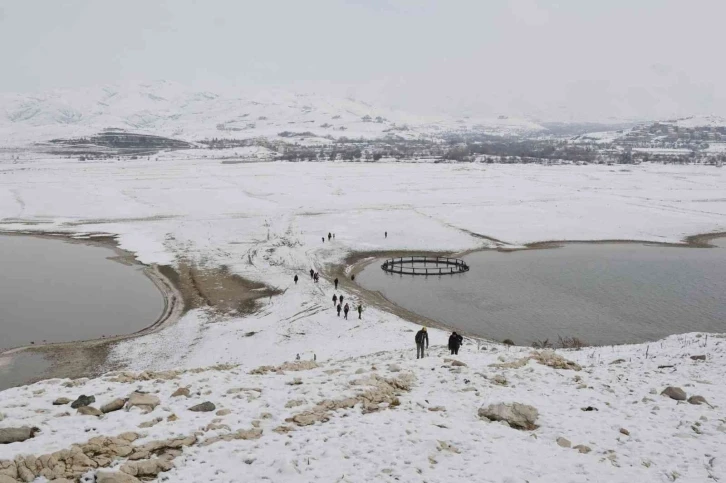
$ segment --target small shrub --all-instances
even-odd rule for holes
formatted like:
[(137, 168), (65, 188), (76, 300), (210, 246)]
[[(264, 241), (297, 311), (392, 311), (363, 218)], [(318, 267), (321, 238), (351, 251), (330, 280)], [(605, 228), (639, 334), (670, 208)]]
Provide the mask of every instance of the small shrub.
[(558, 345), (563, 348), (574, 349), (580, 349), (587, 346), (589, 345), (584, 341), (583, 341), (576, 337), (567, 337), (563, 338), (562, 336), (558, 336)]
[(514, 344), (514, 342), (510, 339), (505, 339), (501, 342), (506, 345), (513, 346)]
[(550, 343), (549, 339), (544, 339), (546, 340), (537, 340), (532, 343), (532, 347), (538, 349), (544, 349), (551, 348), (554, 346)]

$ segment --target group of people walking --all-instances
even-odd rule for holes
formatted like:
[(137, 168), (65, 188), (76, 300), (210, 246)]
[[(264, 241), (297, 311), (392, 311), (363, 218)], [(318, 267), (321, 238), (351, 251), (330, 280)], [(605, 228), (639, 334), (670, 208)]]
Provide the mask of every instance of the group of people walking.
[[(429, 339), (428, 332), (426, 327), (422, 327), (415, 335), (415, 340), (417, 351), (417, 359), (424, 358), (429, 345)], [(350, 304), (344, 301), (344, 294), (339, 295), (334, 294), (332, 298), (333, 304), (339, 318), (342, 311), (346, 320), (351, 309)], [(448, 343), (448, 348), (452, 355), (458, 355), (459, 349), (463, 343), (463, 337), (455, 331), (449, 336)], [(309, 272), (314, 283), (319, 283), (319, 273), (311, 268)], [(358, 304), (357, 309), (360, 320), (362, 317), (362, 304)], [(334, 288), (337, 292), (339, 280), (337, 277), (333, 280)], [(335, 238), (335, 234), (329, 232), (327, 236), (329, 242)], [(297, 273), (294, 277), (294, 283), (297, 284), (299, 280)], [(355, 280), (355, 275), (351, 275), (351, 280)], [(388, 234), (386, 230), (384, 236), (386, 239)], [(325, 237), (322, 237), (322, 241), (325, 242)]]
[[(429, 339), (427, 329), (426, 327), (422, 327), (415, 335), (415, 340), (417, 351), (417, 359), (424, 358), (425, 356), (425, 351), (429, 346)], [(458, 355), (459, 348), (463, 343), (463, 337), (455, 331), (449, 336), (448, 347), (452, 355)]]
[[(344, 319), (347, 320), (351, 307), (347, 302), (344, 305), (344, 294), (339, 295), (334, 294), (332, 299), (334, 308), (336, 309), (338, 318), (340, 316), (341, 310), (344, 314)], [(314, 283), (319, 283), (319, 273), (312, 269), (309, 272)], [(359, 303), (356, 309), (361, 320), (362, 318), (362, 313), (363, 309), (362, 304)], [(333, 282), (336, 291), (338, 289), (339, 279), (336, 277)], [(293, 279), (296, 285), (300, 279), (296, 273)], [(353, 281), (355, 276), (350, 276)]]
[[(335, 293), (332, 298), (333, 304), (337, 312), (337, 316), (340, 316), (341, 310), (344, 312), (344, 319), (348, 320), (347, 319), (350, 308), (348, 302), (343, 305), (344, 301), (344, 295), (340, 294), (339, 298)], [(357, 311), (359, 315), (359, 319), (363, 318), (362, 317), (362, 304), (358, 304)]]
[[(311, 268), (309, 272), (310, 274), (311, 278), (315, 284), (319, 282), (319, 273), (315, 271), (312, 269)], [(298, 278), (297, 273), (294, 278), (295, 283), (297, 284), (298, 280)]]

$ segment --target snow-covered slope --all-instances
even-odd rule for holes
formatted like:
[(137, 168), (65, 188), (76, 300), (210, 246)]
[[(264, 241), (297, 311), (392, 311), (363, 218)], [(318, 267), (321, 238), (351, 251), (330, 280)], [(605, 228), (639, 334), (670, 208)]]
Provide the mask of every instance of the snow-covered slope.
[[(383, 351), (360, 357), (314, 362), (309, 360), (256, 370), (256, 365), (220, 366), (181, 371), (108, 374), (93, 380), (52, 380), (3, 392), (0, 405), (8, 426), (35, 426), (41, 431), (26, 442), (0, 446), (0, 482), (32, 481), (36, 475), (71, 478), (109, 471), (119, 479), (94, 480), (100, 482), (140, 483), (136, 478), (120, 476), (119, 472), (171, 482), (424, 482), (630, 482), (717, 481), (725, 475), (726, 430), (718, 404), (726, 394), (721, 375), (726, 358), (726, 341), (721, 337), (692, 334), (671, 337), (652, 346), (622, 346), (550, 353), (486, 343), (479, 351), (476, 343), (467, 341), (459, 357), (451, 358), (438, 337), (425, 360), (411, 358), (412, 349)], [(538, 411), (531, 430), (523, 430), (480, 416), (480, 408), (511, 402), (529, 405)], [(147, 392), (153, 405), (109, 412), (99, 417), (83, 415), (68, 405), (81, 394), (94, 395), (96, 409), (115, 400), (121, 405), (135, 391)], [(675, 400), (660, 394), (668, 386), (682, 387), (692, 403)], [(562, 368), (562, 356), (578, 365)], [(204, 402), (208, 411), (189, 410)]]
[(668, 124), (672, 124), (681, 128), (713, 127), (721, 127), (726, 126), (726, 118), (720, 116), (710, 115), (704, 115), (702, 116), (692, 116), (688, 117), (665, 122)]
[[(704, 166), (633, 166), (628, 171), (605, 166), (563, 166), (330, 163), (279, 163), (225, 164), (217, 160), (128, 160), (24, 159), (3, 160), (0, 155), (0, 229), (116, 234), (120, 245), (148, 263), (218, 267), (280, 289), (281, 295), (263, 301), (257, 314), (243, 316), (196, 308), (162, 331), (116, 345), (109, 357), (132, 369), (171, 373), (109, 374), (90, 380), (52, 380), (0, 392), (0, 428), (40, 428), (34, 439), (0, 446), (1, 483), (71, 477), (96, 472), (96, 467), (119, 469), (156, 481), (191, 482), (269, 481), (274, 482), (479, 482), (695, 482), (725, 478), (723, 420), (725, 344), (723, 335), (681, 335), (644, 345), (594, 348), (558, 353), (583, 367), (578, 371), (542, 365), (529, 359), (530, 349), (467, 341), (455, 366), (444, 348), (447, 334), (431, 328), (431, 357), (416, 361), (412, 341), (416, 327), (380, 307), (366, 306), (361, 319), (343, 320), (334, 315), (329, 297), (338, 292), (354, 303), (362, 294), (346, 281), (335, 291), (329, 280), (293, 282), (293, 274), (329, 267), (353, 251), (464, 250), (495, 244), (472, 234), (492, 235), (511, 247), (532, 241), (564, 239), (637, 239), (678, 242), (686, 234), (726, 230), (726, 203), (722, 194), (726, 171)], [(479, 408), (498, 403), (521, 403), (537, 408), (536, 429), (520, 430), (479, 418)], [(80, 414), (58, 399), (94, 395), (97, 409), (134, 391), (150, 392), (152, 404), (97, 416)], [(680, 386), (689, 397), (702, 396), (709, 404), (693, 404), (659, 395), (666, 386)], [(298, 353), (306, 364), (286, 366), (279, 372), (251, 373), (257, 366), (295, 360)], [(199, 412), (190, 408), (206, 401), (215, 404), (213, 412)], [(332, 242), (320, 240), (329, 230), (338, 235)], [(139, 480), (119, 476), (99, 482)]]
[(384, 137), (389, 131), (404, 137), (432, 135), (452, 130), (477, 129), (497, 134), (512, 134), (545, 129), (535, 123), (518, 119), (475, 119), (425, 118), (370, 105), (361, 101), (275, 90), (250, 94), (243, 91), (215, 92), (191, 90), (181, 85), (164, 81), (148, 83), (133, 83), (72, 90), (57, 90), (36, 94), (0, 94), (0, 133), (3, 145), (43, 141), (60, 137), (87, 136), (108, 128), (119, 128), (137, 132), (176, 137), (188, 141), (214, 137), (223, 138), (273, 137), (282, 132), (312, 132), (319, 136), (366, 138)]

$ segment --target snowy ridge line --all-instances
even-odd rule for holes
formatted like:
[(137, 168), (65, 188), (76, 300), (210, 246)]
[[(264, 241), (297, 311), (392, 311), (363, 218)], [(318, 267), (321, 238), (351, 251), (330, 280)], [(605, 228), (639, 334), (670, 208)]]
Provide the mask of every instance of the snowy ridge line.
[(89, 137), (110, 128), (163, 136), (189, 141), (211, 138), (250, 137), (275, 137), (284, 132), (295, 134), (313, 131), (319, 136), (329, 135), (357, 138), (383, 137), (388, 131), (403, 136), (436, 136), (443, 131), (467, 128), (483, 129), (504, 134), (545, 130), (541, 125), (522, 119), (456, 119), (444, 116), (436, 118), (417, 116), (389, 109), (377, 107), (352, 99), (338, 99), (312, 94), (298, 94), (280, 90), (258, 93), (234, 91), (216, 93), (195, 91), (179, 84), (165, 81), (147, 83), (129, 83), (72, 90), (62, 89), (35, 94), (0, 94), (0, 130), (6, 145), (47, 141), (54, 138)]

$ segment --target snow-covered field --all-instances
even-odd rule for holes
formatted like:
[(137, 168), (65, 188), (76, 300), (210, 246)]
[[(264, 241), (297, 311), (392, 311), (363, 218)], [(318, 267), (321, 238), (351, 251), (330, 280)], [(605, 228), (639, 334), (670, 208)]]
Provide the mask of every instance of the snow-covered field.
[[(0, 446), (0, 460), (22, 454), (42, 455), (100, 435), (113, 436), (130, 430), (145, 433), (143, 442), (199, 432), (198, 439), (231, 433), (224, 426), (205, 429), (215, 416), (186, 411), (190, 405), (207, 400), (232, 411), (219, 422), (234, 431), (260, 426), (261, 437), (190, 446), (175, 459), (176, 469), (161, 476), (172, 481), (463, 481), (705, 481), (708, 476), (725, 477), (723, 401), (724, 338), (691, 335), (642, 346), (590, 349), (562, 354), (584, 366), (582, 372), (554, 369), (531, 362), (521, 368), (498, 368), (488, 364), (519, 360), (530, 351), (486, 343), (487, 351), (477, 351), (475, 342), (466, 346), (461, 357), (469, 367), (447, 367), (441, 356), (447, 334), (431, 329), (433, 357), (419, 364), (413, 357), (413, 325), (374, 307), (366, 307), (361, 320), (342, 321), (332, 310), (333, 287), (327, 279), (313, 285), (306, 274), (311, 267), (321, 270), (355, 251), (427, 250), (458, 251), (499, 244), (512, 247), (535, 241), (617, 239), (681, 242), (689, 234), (726, 231), (725, 171), (714, 167), (642, 165), (635, 167), (329, 163), (270, 163), (224, 164), (218, 160), (160, 159), (156, 161), (81, 161), (53, 158), (0, 163), (0, 230), (116, 234), (120, 245), (146, 263), (171, 264), (190, 262), (202, 267), (228, 267), (231, 272), (278, 288), (285, 293), (265, 301), (254, 315), (240, 317), (197, 308), (161, 332), (118, 344), (110, 357), (133, 370), (187, 370), (170, 380), (152, 376), (147, 380), (100, 378), (69, 388), (54, 380), (0, 393), (1, 428), (33, 424), (43, 431), (27, 442)], [(395, 387), (400, 406), (386, 399), (373, 414), (361, 414), (361, 404), (330, 412), (329, 421), (302, 427), (283, 420), (324, 400), (347, 398), (361, 388), (382, 386), (371, 374), (391, 379), (411, 372), (415, 379), (410, 388)], [(137, 389), (159, 393), (162, 402), (151, 414), (111, 413), (99, 419), (79, 415), (57, 418), (51, 403), (55, 398), (94, 394), (100, 405)], [(480, 421), (476, 409), (495, 402), (520, 402), (540, 409), (539, 430), (523, 431)], [(298, 353), (304, 361), (315, 357), (322, 368), (284, 374), (248, 375), (255, 366), (293, 361)], [(714, 406), (680, 403), (656, 394), (670, 384), (706, 398)], [(593, 449), (587, 455), (556, 445), (555, 439), (560, 436)], [(175, 413), (180, 419), (139, 430), (138, 423)], [(190, 385), (192, 398), (170, 398), (174, 388)], [(203, 372), (192, 370), (217, 364), (234, 364)], [(281, 424), (294, 427), (292, 433), (274, 432)], [(305, 400), (300, 407), (284, 407), (292, 399)], [(358, 292), (341, 290), (354, 303)], [(704, 354), (706, 361), (693, 361), (687, 356)], [(330, 232), (336, 235), (332, 242), (320, 240)], [(360, 387), (349, 382), (367, 378)], [(599, 411), (580, 411), (590, 405)]]

